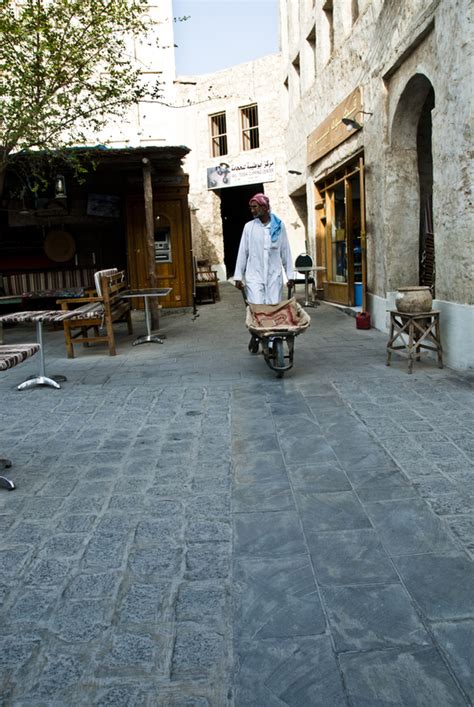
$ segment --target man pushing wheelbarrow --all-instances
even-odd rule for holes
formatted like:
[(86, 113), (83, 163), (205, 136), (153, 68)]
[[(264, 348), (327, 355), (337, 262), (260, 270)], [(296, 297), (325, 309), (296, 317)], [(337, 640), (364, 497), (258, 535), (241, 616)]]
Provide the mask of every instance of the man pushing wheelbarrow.
[[(244, 298), (248, 306), (246, 323), (252, 335), (249, 345), (250, 353), (257, 353), (261, 342), (266, 363), (282, 377), (285, 371), (292, 367), (294, 343), (294, 336), (309, 326), (310, 319), (294, 298), (281, 302), (281, 295), (283, 287), (283, 268), (288, 281), (287, 286), (291, 289), (294, 285), (294, 276), (292, 256), (285, 227), (282, 221), (271, 211), (268, 197), (260, 193), (250, 199), (249, 206), (253, 219), (245, 224), (241, 238), (234, 276), (235, 286), (244, 293)], [(288, 355), (284, 350), (285, 341), (288, 349)]]

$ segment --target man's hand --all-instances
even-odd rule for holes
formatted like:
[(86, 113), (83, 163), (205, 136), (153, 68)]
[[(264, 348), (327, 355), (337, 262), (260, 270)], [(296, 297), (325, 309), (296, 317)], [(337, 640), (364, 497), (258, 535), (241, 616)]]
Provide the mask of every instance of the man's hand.
[(295, 284), (294, 280), (290, 279), (287, 282), (287, 286), (288, 288), (292, 288), (296, 285)]
[(241, 290), (245, 289), (244, 288), (243, 282), (239, 280), (235, 280), (234, 282), (234, 286), (238, 289)]

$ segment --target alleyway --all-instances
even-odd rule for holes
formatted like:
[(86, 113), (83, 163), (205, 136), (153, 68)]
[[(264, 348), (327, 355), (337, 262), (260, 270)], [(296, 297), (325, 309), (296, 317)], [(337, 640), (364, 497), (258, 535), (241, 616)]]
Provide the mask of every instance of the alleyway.
[[(260, 357), (249, 355), (241, 294), (225, 282), (220, 303), (202, 306), (195, 322), (190, 313), (165, 314), (160, 322), (166, 343), (133, 347), (124, 327), (118, 338), (118, 354), (114, 359), (98, 348), (78, 350), (76, 360), (66, 360), (62, 331), (45, 331), (46, 373), (68, 376), (60, 391), (45, 387), (19, 392), (15, 386), (36, 371), (36, 358), (0, 375), (0, 455), (14, 460), (8, 474), (18, 486), (12, 493), (0, 488), (0, 599), (0, 705), (19, 707), (74, 707), (78, 705), (142, 707), (373, 707), (383, 705), (445, 707), (470, 705), (474, 699), (474, 551), (473, 394), (469, 376), (422, 360), (408, 376), (406, 360), (393, 356), (391, 368), (385, 367), (385, 333), (356, 330), (354, 319), (326, 304), (310, 310), (313, 325), (296, 341), (294, 369), (279, 381)], [(34, 340), (34, 327), (5, 329), (5, 342)], [(135, 314), (136, 333), (144, 332), (143, 313)]]

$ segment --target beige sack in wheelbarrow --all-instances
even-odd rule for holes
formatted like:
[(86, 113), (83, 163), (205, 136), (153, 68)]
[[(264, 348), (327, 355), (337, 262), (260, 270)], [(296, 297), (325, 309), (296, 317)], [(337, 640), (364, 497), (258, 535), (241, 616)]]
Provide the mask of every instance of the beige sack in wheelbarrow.
[(252, 334), (260, 336), (268, 336), (274, 333), (292, 333), (296, 335), (300, 333), (310, 326), (311, 318), (294, 297), (290, 299), (279, 303), (275, 305), (259, 305), (248, 303), (246, 314), (246, 325)]

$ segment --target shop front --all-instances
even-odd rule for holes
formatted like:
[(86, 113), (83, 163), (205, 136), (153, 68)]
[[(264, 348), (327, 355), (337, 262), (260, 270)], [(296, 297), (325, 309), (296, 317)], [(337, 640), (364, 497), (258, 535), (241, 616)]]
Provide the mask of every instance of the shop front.
[[(362, 108), (362, 91), (358, 87), (340, 104), (325, 119), (307, 138), (307, 162), (314, 175), (315, 200), (316, 258), (319, 273), (317, 287), (321, 296), (329, 302), (366, 309), (366, 238), (365, 215), (364, 158), (361, 143), (356, 136), (363, 127), (360, 115), (368, 115)], [(348, 158), (341, 160), (341, 145), (349, 140), (353, 141), (347, 147)]]
[(365, 265), (365, 211), (364, 188), (364, 169), (363, 156), (359, 156), (356, 160), (350, 162), (316, 184), (316, 232), (318, 260), (325, 268), (322, 285), (324, 300), (344, 305), (365, 307), (366, 278)]

